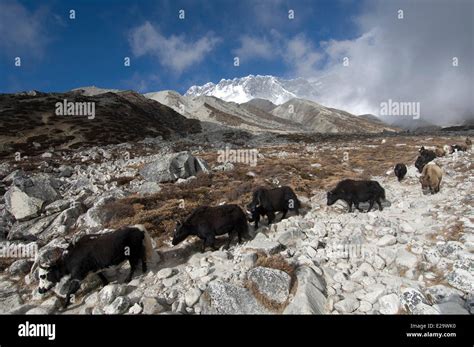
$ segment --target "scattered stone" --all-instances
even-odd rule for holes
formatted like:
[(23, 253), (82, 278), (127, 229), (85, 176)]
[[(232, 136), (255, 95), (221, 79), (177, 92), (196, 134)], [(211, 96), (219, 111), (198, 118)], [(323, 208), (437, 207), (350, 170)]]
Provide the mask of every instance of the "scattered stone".
[(165, 279), (170, 277), (175, 274), (175, 271), (171, 268), (164, 268), (157, 272), (156, 277), (159, 279)]
[(280, 243), (270, 240), (264, 235), (260, 232), (252, 241), (247, 244), (246, 248), (252, 249), (256, 251), (261, 251), (267, 254), (267, 255), (271, 255), (279, 252), (283, 247)]
[(343, 313), (351, 313), (357, 310), (358, 309), (360, 304), (358, 300), (354, 297), (350, 296), (334, 304), (334, 307), (338, 312)]
[(381, 314), (396, 314), (399, 312), (400, 306), (400, 302), (398, 296), (395, 294), (389, 294), (382, 297), (378, 300), (379, 308), (380, 306), (379, 310)]
[(395, 236), (388, 234), (389, 235), (385, 235), (376, 242), (377, 246), (381, 247), (390, 246), (396, 244), (397, 240)]
[(192, 288), (185, 293), (185, 300), (186, 306), (191, 307), (193, 307), (198, 301), (201, 295), (201, 290), (197, 288)]
[(108, 284), (100, 290), (99, 295), (99, 301), (101, 305), (107, 305), (113, 302), (117, 297), (125, 294), (125, 287), (122, 286), (117, 284)]
[(417, 257), (415, 255), (404, 249), (398, 249), (395, 261), (398, 266), (403, 267), (410, 269), (414, 268), (416, 265), (418, 261)]
[(104, 313), (107, 314), (122, 314), (126, 312), (130, 306), (130, 300), (125, 296), (119, 296), (110, 304), (104, 307)]

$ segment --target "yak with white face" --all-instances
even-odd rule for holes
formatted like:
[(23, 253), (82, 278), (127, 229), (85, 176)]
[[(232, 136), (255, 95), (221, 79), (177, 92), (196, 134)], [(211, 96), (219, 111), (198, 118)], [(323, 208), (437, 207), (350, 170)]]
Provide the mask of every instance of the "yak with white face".
[(97, 272), (104, 285), (108, 283), (107, 279), (100, 271), (112, 266), (118, 265), (127, 260), (129, 261), (131, 269), (128, 277), (125, 281), (130, 281), (136, 269), (141, 262), (143, 273), (147, 268), (147, 262), (152, 260), (153, 254), (153, 246), (150, 238), (145, 228), (139, 224), (135, 226), (124, 227), (107, 234), (85, 235), (75, 243), (70, 245), (57, 259), (53, 264), (39, 264), (39, 285), (38, 292), (42, 294), (46, 293), (65, 277), (69, 277), (69, 283), (64, 308), (68, 305), (71, 297), (80, 287), (81, 281), (90, 273)]
[(45, 267), (40, 265), (39, 268), (38, 272), (39, 280), (39, 286), (38, 291), (41, 295), (45, 293), (51, 289), (60, 281), (61, 277), (58, 270), (53, 267)]

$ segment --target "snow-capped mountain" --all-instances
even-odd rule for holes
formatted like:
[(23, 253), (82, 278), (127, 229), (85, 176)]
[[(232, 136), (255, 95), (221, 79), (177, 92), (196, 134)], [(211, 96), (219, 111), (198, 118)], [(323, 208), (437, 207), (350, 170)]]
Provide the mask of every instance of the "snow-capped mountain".
[(280, 105), (293, 98), (300, 98), (314, 100), (318, 98), (320, 89), (322, 85), (320, 81), (315, 81), (311, 82), (301, 78), (287, 80), (272, 76), (250, 75), (246, 77), (230, 79), (222, 79), (219, 83), (215, 84), (211, 82), (201, 86), (193, 86), (186, 92), (185, 96), (190, 97), (195, 97), (204, 95), (209, 96), (214, 96), (226, 101), (232, 101), (238, 103), (244, 103), (256, 98), (265, 99), (270, 101), (275, 104)]

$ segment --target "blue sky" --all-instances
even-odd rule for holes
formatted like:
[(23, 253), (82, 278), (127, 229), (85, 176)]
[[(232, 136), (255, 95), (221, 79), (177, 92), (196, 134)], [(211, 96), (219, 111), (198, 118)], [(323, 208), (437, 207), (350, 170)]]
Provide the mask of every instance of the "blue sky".
[[(44, 1), (0, 0), (0, 92), (16, 92), (24, 90), (63, 91), (83, 86), (95, 85), (103, 88), (132, 89), (142, 93), (170, 89), (183, 93), (191, 86), (254, 74), (291, 78), (300, 77), (319, 82), (322, 87), (317, 102), (357, 114), (369, 113), (378, 114), (381, 103), (389, 100), (420, 103), (422, 118), (437, 123), (453, 122), (474, 117), (474, 1), (468, 0), (175, 0), (134, 1), (50, 0)], [(22, 67), (14, 67), (14, 57), (21, 57)], [(131, 67), (124, 67), (124, 57), (131, 57)], [(76, 20), (69, 19), (70, 9), (76, 10)], [(185, 10), (185, 19), (179, 19), (179, 10)], [(240, 67), (233, 66), (236, 55), (240, 60)], [(294, 10), (294, 19), (289, 18), (289, 10)]]
[[(285, 77), (297, 77), (291, 61), (286, 61), (269, 47), (265, 54), (258, 47), (266, 49), (251, 39), (255, 37), (273, 45), (295, 38), (318, 46), (319, 41), (351, 39), (357, 34), (354, 19), (363, 7), (360, 2), (352, 1), (311, 0), (287, 1), (260, 1), (256, 0), (240, 1), (225, 0), (203, 1), (108, 1), (77, 0), (73, 1), (12, 1), (1, 0), (0, 10), (3, 24), (0, 60), (1, 67), (0, 92), (9, 92), (34, 89), (45, 91), (61, 91), (87, 85), (124, 89), (135, 89), (143, 92), (170, 89), (185, 92), (190, 85), (255, 74), (268, 74)], [(163, 48), (151, 48), (145, 52), (139, 53), (146, 44), (143, 40), (154, 41)], [(134, 44), (133, 37), (143, 28), (148, 28), (147, 34)], [(131, 57), (131, 67), (123, 66), (124, 57)], [(21, 57), (21, 67), (14, 67), (14, 57)], [(233, 58), (238, 55), (240, 59), (240, 66), (235, 68)], [(72, 9), (76, 11), (76, 19), (70, 19), (68, 13)], [(185, 20), (178, 19), (180, 9), (185, 10)], [(294, 10), (294, 19), (288, 19), (288, 10)], [(313, 63), (319, 66), (325, 65), (323, 59)], [(248, 52), (253, 48), (257, 49), (257, 55)]]

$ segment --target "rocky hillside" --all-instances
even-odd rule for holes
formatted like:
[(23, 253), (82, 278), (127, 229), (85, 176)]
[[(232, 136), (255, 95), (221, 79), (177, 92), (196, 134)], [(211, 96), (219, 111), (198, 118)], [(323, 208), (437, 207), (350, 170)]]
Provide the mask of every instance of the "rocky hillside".
[(292, 99), (287, 102), (273, 109), (271, 113), (275, 116), (295, 122), (303, 125), (307, 130), (322, 133), (370, 133), (386, 131), (397, 131), (398, 129), (381, 123), (372, 121), (366, 118), (361, 118), (344, 111), (325, 107), (321, 105), (311, 101), (300, 99)]
[[(242, 163), (218, 163), (215, 143), (204, 143), (197, 140), (203, 134), (195, 134), (179, 142), (157, 138), (139, 142), (95, 147), (66, 153), (54, 152), (25, 159), (28, 165), (15, 161), (3, 162), (0, 168), (2, 195), (0, 202), (0, 241), (3, 256), (0, 265), (0, 313), (160, 314), (172, 312), (186, 314), (215, 313), (348, 313), (364, 314), (474, 313), (473, 247), (474, 243), (472, 152), (459, 153), (435, 160), (445, 170), (441, 192), (435, 195), (423, 195), (413, 163), (420, 145), (439, 145), (461, 141), (460, 137), (406, 137), (337, 139), (304, 143), (273, 140), (270, 144), (258, 137), (245, 139), (259, 149), (258, 162), (254, 168)], [(105, 272), (110, 284), (102, 288), (97, 275), (90, 275), (83, 283), (73, 303), (65, 312), (59, 307), (68, 282), (60, 282), (52, 292), (41, 296), (37, 291), (37, 271), (31, 271), (34, 258), (22, 258), (14, 249), (36, 249), (39, 260), (84, 234), (109, 232), (118, 226), (143, 223), (155, 241), (156, 256), (147, 273), (138, 273), (130, 283), (123, 282), (129, 270), (127, 264)], [(304, 205), (301, 216), (293, 216), (269, 226), (264, 222), (258, 230), (252, 229), (243, 244), (232, 243), (230, 249), (224, 249), (225, 236), (219, 239), (219, 250), (199, 253), (200, 241), (192, 237), (174, 248), (170, 242), (176, 220), (185, 217), (197, 206), (236, 203), (243, 207), (249, 201), (252, 190), (261, 185), (274, 186), (291, 184)], [(385, 188), (387, 197), (383, 211), (347, 213), (347, 207), (342, 203), (327, 207), (324, 194), (342, 178), (374, 178)], [(391, 170), (397, 161), (405, 161), (409, 168), (407, 176), (400, 184)]]
[[(37, 92), (13, 94), (0, 94), (0, 156), (19, 152), (23, 156), (37, 153), (41, 153), (50, 148), (70, 149), (82, 146), (88, 146), (120, 143), (158, 136), (169, 138), (174, 135), (180, 136), (201, 131), (200, 122), (188, 119), (168, 107), (132, 91), (127, 91), (114, 93), (108, 92), (90, 96), (82, 90), (72, 92), (62, 93), (43, 93)], [(95, 116), (81, 115), (56, 115), (56, 103), (63, 103), (65, 99), (67, 102), (94, 103)]]
[(207, 96), (201, 96), (193, 98), (189, 97), (184, 97), (173, 91), (161, 91), (163, 92), (149, 93), (144, 96), (169, 106), (189, 119), (197, 119), (205, 123), (210, 123), (221, 126), (225, 128), (234, 128), (254, 132), (263, 132), (267, 131), (284, 133), (299, 132), (303, 131), (303, 127), (291, 121), (276, 117), (260, 108), (249, 105), (242, 105), (232, 102), (227, 102), (215, 97)]

